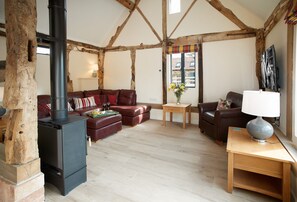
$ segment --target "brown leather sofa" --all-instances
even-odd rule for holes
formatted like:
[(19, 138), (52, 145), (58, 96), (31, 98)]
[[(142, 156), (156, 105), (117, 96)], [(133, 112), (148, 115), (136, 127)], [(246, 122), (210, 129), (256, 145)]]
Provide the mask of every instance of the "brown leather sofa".
[(237, 93), (233, 92), (229, 92), (226, 97), (226, 100), (230, 100), (232, 103), (230, 109), (216, 110), (218, 102), (201, 103), (198, 104), (199, 120), (199, 127), (201, 132), (206, 134), (212, 137), (219, 143), (226, 142), (228, 134), (228, 128), (229, 126), (245, 128), (248, 121), (255, 118), (252, 116), (248, 115), (241, 112), (242, 100), (242, 94)]
[[(108, 95), (114, 95), (116, 98), (116, 104), (109, 107), (113, 110), (118, 112), (121, 114), (110, 117), (105, 117), (93, 119), (92, 117), (87, 120), (87, 131), (89, 136), (91, 136), (94, 141), (105, 137), (118, 131), (122, 129), (122, 124), (132, 126), (134, 126), (143, 122), (150, 119), (150, 114), (151, 106), (143, 105), (136, 105), (136, 98), (137, 98), (135, 90), (127, 90), (123, 89), (119, 90), (111, 90), (99, 89), (97, 90), (80, 91), (72, 92), (68, 92), (68, 101), (74, 110), (75, 109), (74, 104), (73, 98), (81, 98), (99, 95), (100, 102), (97, 106), (91, 107), (81, 108), (68, 113), (71, 115), (75, 115), (86, 116), (86, 112), (87, 113), (95, 109), (103, 109), (102, 104), (107, 103), (108, 99)], [(38, 95), (38, 119), (50, 116), (50, 110), (44, 106), (50, 103), (50, 95)]]

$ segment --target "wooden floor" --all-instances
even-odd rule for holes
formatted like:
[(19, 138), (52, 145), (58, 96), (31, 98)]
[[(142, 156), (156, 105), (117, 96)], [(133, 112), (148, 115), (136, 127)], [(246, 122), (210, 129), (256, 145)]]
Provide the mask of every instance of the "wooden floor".
[(134, 127), (124, 127), (123, 130), (107, 138), (92, 144), (92, 147), (88, 147), (87, 166), (88, 174), (88, 181), (72, 191), (65, 197), (61, 196), (58, 190), (52, 184), (46, 184), (46, 201), (50, 202), (55, 201), (83, 201), (90, 202), (94, 201), (103, 202), (198, 202), (202, 201), (235, 202), (256, 201), (254, 202), (267, 201), (277, 201), (272, 198), (252, 192), (239, 189), (234, 189), (233, 194), (227, 193), (227, 155), (225, 146), (219, 146), (203, 134), (200, 134), (198, 127), (193, 125), (182, 130), (182, 123), (170, 123), (165, 127), (161, 126), (162, 121), (151, 120)]

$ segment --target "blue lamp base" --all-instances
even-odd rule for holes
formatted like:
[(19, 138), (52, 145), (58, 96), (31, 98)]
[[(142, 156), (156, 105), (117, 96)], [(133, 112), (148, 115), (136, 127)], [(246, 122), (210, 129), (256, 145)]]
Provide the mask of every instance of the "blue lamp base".
[(271, 124), (268, 122), (262, 119), (263, 118), (258, 116), (257, 118), (252, 120), (248, 122), (246, 127), (247, 129), (247, 130), (254, 140), (258, 141), (259, 142), (264, 142), (273, 135), (274, 130)]

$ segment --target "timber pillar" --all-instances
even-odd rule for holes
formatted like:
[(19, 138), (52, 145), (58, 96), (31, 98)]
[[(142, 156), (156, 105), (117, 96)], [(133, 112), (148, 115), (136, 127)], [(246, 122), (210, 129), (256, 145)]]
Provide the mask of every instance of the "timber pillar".
[(40, 170), (40, 162), (37, 141), (37, 88), (35, 79), (36, 57), (36, 50), (37, 46), (36, 37), (36, 24), (37, 20), (36, 7), (36, 0), (5, 0), (6, 38), (7, 53), (3, 104), (9, 111), (6, 117), (7, 125), (4, 140), (4, 144), (0, 143), (0, 201), (44, 201), (44, 176)]

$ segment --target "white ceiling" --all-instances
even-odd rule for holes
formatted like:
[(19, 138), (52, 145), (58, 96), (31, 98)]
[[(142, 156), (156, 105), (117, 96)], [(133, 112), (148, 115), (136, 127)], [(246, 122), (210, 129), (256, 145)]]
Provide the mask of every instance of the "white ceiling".
[[(100, 46), (105, 46), (108, 42), (110, 38), (115, 32), (116, 28), (121, 24), (128, 14), (128, 10), (115, 0), (87, 0), (83, 1), (79, 0), (67, 0), (67, 38)], [(260, 18), (265, 22), (265, 21), (279, 2), (281, 0), (229, 0), (237, 3), (251, 12)], [(48, 34), (49, 25), (48, 14), (48, 0), (37, 0), (37, 13), (38, 17), (37, 26), (37, 31)], [(4, 0), (0, 0), (0, 22), (4, 22)], [(142, 0), (145, 1), (149, 0)]]
[(263, 20), (265, 21), (270, 15), (274, 9), (280, 1), (281, 0), (233, 0), (235, 1), (239, 4), (246, 8), (259, 17)]

